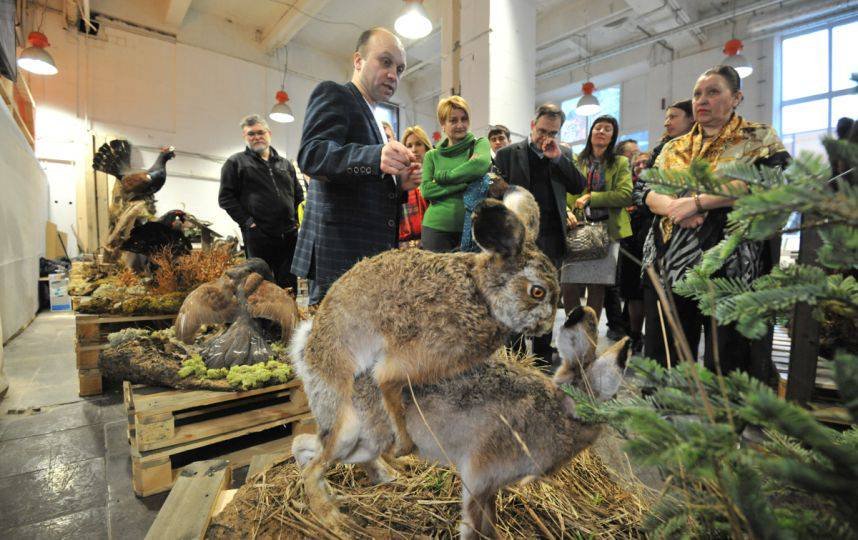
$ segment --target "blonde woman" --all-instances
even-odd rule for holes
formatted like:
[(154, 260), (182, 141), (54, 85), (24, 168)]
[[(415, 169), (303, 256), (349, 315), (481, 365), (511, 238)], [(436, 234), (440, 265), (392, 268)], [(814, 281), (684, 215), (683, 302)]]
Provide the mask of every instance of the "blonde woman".
[[(399, 248), (414, 247), (419, 247), (422, 230), (422, 221), (428, 204), (422, 196), (420, 188), (418, 187), (407, 192), (407, 200), (403, 204), (403, 215), (400, 222), (399, 235)], [(401, 142), (413, 152), (418, 161), (422, 163), (425, 155), (432, 147), (428, 136), (421, 126), (417, 125), (406, 128)]]
[(489, 141), (483, 137), (477, 138), (469, 131), (470, 121), (470, 110), (466, 101), (460, 96), (451, 96), (440, 101), (437, 110), (437, 117), (445, 136), (438, 147), (426, 153), (423, 164), (422, 196), (430, 203), (422, 222), (422, 244), (424, 249), (437, 252), (453, 251), (460, 246), (465, 214), (463, 193), (471, 182), (481, 178), (487, 173), (491, 165), (491, 150)]

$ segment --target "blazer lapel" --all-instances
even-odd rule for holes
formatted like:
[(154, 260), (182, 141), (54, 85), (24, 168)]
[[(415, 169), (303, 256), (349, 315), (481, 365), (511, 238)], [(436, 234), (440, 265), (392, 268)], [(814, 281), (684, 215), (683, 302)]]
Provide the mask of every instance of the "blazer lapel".
[(518, 163), (521, 170), (521, 174), (522, 182), (526, 182), (526, 187), (530, 190), (531, 182), (529, 164), (529, 157), (528, 153), (529, 151), (527, 138), (521, 142), (518, 150), (517, 151)]
[(368, 123), (374, 136), (376, 145), (383, 143), (383, 139), (378, 127), (378, 124), (367, 102), (356, 86), (349, 81), (346, 85), (353, 94), (363, 115)]

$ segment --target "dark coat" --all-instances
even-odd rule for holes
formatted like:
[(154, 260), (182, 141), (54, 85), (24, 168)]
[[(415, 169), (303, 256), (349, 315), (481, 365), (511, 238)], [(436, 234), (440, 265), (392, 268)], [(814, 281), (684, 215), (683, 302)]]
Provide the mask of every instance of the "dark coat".
[(310, 179), (305, 211), (292, 266), (293, 274), (315, 279), (323, 292), (338, 278), (362, 258), (396, 247), (401, 193), (392, 176), (381, 174), (380, 159), (384, 140), (370, 109), (357, 88), (351, 82), (343, 85), (330, 81), (319, 83), (310, 96), (297, 160), (300, 168)]
[(303, 191), (298, 181), (294, 167), (290, 161), (282, 157), (271, 146), (269, 160), (265, 160), (248, 148), (231, 156), (222, 167), (218, 203), (241, 228), (244, 233), (253, 222), (269, 236), (279, 237), (284, 234), (293, 233), (298, 226), (297, 209), (303, 199)]
[[(557, 160), (551, 160), (549, 164), (550, 178), (558, 213), (562, 227), (562, 234), (565, 238), (567, 230), (566, 207), (566, 194), (580, 194), (586, 184), (586, 180), (573, 164), (571, 149), (561, 146), (561, 157)], [(494, 163), (498, 172), (509, 184), (518, 185), (531, 191), (531, 182), (529, 158), (529, 138), (519, 142), (511, 144), (499, 150), (495, 156)]]

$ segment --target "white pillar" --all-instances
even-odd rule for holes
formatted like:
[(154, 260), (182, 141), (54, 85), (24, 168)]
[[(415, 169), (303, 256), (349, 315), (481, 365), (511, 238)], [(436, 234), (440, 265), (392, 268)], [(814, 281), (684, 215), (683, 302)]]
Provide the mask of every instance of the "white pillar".
[[(534, 110), (535, 88), (535, 54), (536, 8), (530, 0), (453, 0), (446, 9), (442, 34), (442, 96), (449, 96), (452, 90), (466, 99), (471, 107), (471, 130), (478, 136), (485, 136), (488, 125), (499, 123), (508, 126), (512, 132), (524, 136), (529, 132), (529, 124)], [(455, 4), (461, 3), (457, 21)], [(455, 72), (455, 63), (459, 59), (459, 73)], [(457, 29), (459, 34), (458, 50), (456, 37)]]

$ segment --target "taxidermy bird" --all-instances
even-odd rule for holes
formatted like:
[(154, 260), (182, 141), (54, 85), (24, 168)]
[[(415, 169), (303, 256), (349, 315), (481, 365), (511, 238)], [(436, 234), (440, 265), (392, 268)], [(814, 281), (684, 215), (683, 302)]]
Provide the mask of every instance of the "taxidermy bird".
[[(222, 238), (222, 235), (210, 228), (211, 222), (204, 221), (200, 220), (193, 215), (181, 210), (176, 209), (168, 212), (161, 217), (159, 221), (177, 230), (189, 230), (198, 229), (203, 250), (211, 247), (215, 238)], [(196, 235), (192, 231), (190, 234), (193, 239)]]
[(268, 360), (272, 353), (255, 318), (267, 319), (278, 324), (281, 329), (281, 342), (288, 343), (292, 331), (300, 319), (296, 302), (288, 292), (275, 284), (273, 275), (266, 262), (257, 258), (252, 258), (226, 270), (221, 277), (200, 286), (187, 296), (176, 319), (175, 328), (177, 338), (190, 344), (203, 324), (231, 324), (226, 331), (210, 339), (203, 345), (201, 353), (206, 365), (212, 368), (229, 367), (233, 365), (250, 364)]
[(150, 221), (133, 227), (127, 239), (122, 242), (119, 248), (123, 252), (122, 259), (124, 264), (133, 271), (139, 274), (149, 274), (157, 267), (150, 260), (151, 255), (167, 247), (172, 258), (175, 259), (182, 255), (190, 253), (192, 247), (190, 242), (181, 230), (178, 230), (160, 221)]
[(116, 139), (102, 145), (96, 153), (93, 159), (93, 169), (112, 175), (117, 178), (122, 198), (127, 201), (143, 199), (152, 196), (163, 187), (167, 177), (166, 168), (166, 162), (176, 156), (174, 147), (163, 147), (155, 162), (148, 170), (132, 169), (130, 165), (131, 150), (132, 146), (128, 141)]

